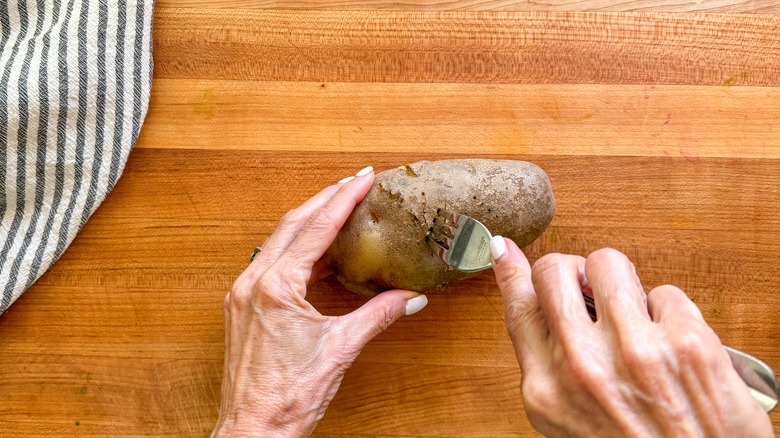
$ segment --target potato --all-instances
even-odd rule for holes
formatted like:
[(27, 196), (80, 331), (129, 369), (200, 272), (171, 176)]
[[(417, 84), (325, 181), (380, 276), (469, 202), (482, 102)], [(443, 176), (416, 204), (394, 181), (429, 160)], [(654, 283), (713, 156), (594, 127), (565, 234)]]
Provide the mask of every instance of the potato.
[(338, 280), (351, 291), (369, 295), (395, 288), (425, 291), (476, 275), (454, 270), (436, 256), (426, 241), (426, 235), (439, 208), (469, 215), (484, 223), (492, 234), (508, 237), (522, 247), (536, 239), (551, 222), (555, 212), (555, 203), (549, 179), (543, 170), (531, 163), (511, 160), (463, 159), (463, 160), (423, 161), (378, 173), (373, 186), (363, 201), (359, 203), (324, 256), (325, 261), (331, 266)]

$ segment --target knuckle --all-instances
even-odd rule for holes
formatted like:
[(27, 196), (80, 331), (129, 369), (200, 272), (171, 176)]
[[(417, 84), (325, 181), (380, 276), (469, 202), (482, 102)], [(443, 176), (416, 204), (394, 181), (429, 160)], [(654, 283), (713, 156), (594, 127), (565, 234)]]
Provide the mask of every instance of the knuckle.
[(696, 324), (688, 329), (674, 335), (672, 342), (673, 349), (680, 363), (684, 365), (695, 366), (699, 366), (708, 362), (713, 358), (706, 339), (701, 330), (695, 328)]
[(255, 285), (255, 292), (254, 296), (258, 306), (265, 309), (285, 309), (295, 307), (298, 303), (295, 298), (299, 296), (299, 290), (294, 286), (296, 283), (288, 278), (292, 275), (286, 271), (278, 272), (268, 271), (258, 279)]
[(525, 317), (525, 312), (522, 305), (513, 300), (505, 305), (505, 324), (510, 334), (521, 331), (523, 325), (522, 321)]
[(270, 278), (270, 276), (266, 274), (262, 274), (256, 281), (254, 285), (254, 289), (260, 294), (264, 294), (273, 289), (274, 285)]
[(394, 314), (390, 310), (390, 309), (382, 305), (377, 312), (376, 318), (377, 324), (378, 332), (383, 332), (391, 326), (395, 320)]
[(599, 361), (594, 358), (588, 356), (578, 349), (570, 349), (565, 353), (564, 362), (564, 367), (568, 375), (576, 385), (587, 388), (592, 388), (597, 387), (609, 381), (610, 376), (605, 368)]
[(663, 350), (640, 342), (625, 342), (621, 347), (620, 357), (628, 370), (633, 374), (641, 376), (655, 376), (662, 370), (666, 368), (666, 358)]
[(687, 300), (687, 295), (679, 288), (673, 285), (666, 284), (653, 288), (648, 294), (648, 300), (660, 300), (664, 301), (671, 300), (678, 300), (684, 298)]
[(256, 281), (255, 287), (257, 291), (257, 295), (263, 299), (263, 303), (268, 303), (273, 302), (273, 297), (277, 296), (281, 286), (281, 282), (276, 279), (272, 276), (268, 275), (263, 275)]
[(566, 358), (565, 365), (568, 372), (575, 382), (586, 383), (593, 381), (596, 376), (593, 369), (576, 355), (570, 354)]
[(630, 263), (630, 262), (627, 256), (621, 252), (615, 249), (606, 247), (608, 248), (602, 248), (591, 253), (588, 257), (588, 261), (598, 262), (617, 261), (621, 262)]
[(675, 351), (683, 364), (702, 367), (709, 366), (719, 363), (723, 354), (723, 348), (719, 338), (706, 322), (693, 321), (688, 330), (685, 330), (683, 335), (678, 335), (679, 339), (676, 339)]
[(280, 220), (280, 225), (285, 227), (290, 226), (295, 226), (301, 223), (305, 220), (304, 213), (299, 209), (292, 209), (285, 213)]
[(532, 269), (532, 274), (535, 279), (545, 277), (551, 271), (559, 270), (559, 267), (567, 262), (567, 255), (556, 253), (552, 253), (544, 256), (537, 260)]
[(236, 294), (240, 294), (247, 291), (252, 290), (253, 282), (249, 275), (245, 272), (240, 274), (233, 283), (230, 290), (230, 295)]
[(535, 322), (535, 320), (543, 319), (543, 315), (537, 301), (530, 297), (526, 298), (516, 297), (505, 305), (505, 325), (510, 335), (514, 336), (523, 332), (525, 327)]
[(521, 387), (521, 393), (525, 409), (530, 417), (546, 419), (555, 417), (556, 405), (556, 399), (552, 388), (545, 384), (543, 380), (525, 378), (524, 376)]
[(616, 249), (610, 248), (602, 248), (591, 253), (588, 256), (585, 263), (592, 269), (598, 267), (604, 268), (608, 266), (610, 270), (619, 268), (621, 272), (625, 268), (636, 278), (636, 282), (639, 282), (634, 265), (626, 255)]
[(663, 285), (655, 288), (650, 291), (647, 296), (647, 302), (650, 309), (654, 309), (655, 312), (673, 315), (677, 320), (686, 321), (687, 326), (695, 324), (706, 325), (701, 311), (694, 301), (692, 301), (684, 291), (673, 285)]
[(336, 213), (331, 208), (323, 207), (315, 211), (307, 221), (307, 227), (316, 230), (320, 230), (324, 232), (337, 231), (339, 230), (336, 224)]
[(252, 294), (252, 281), (245, 275), (243, 274), (237, 278), (231, 287), (230, 291), (226, 296), (224, 305), (237, 310), (242, 310), (250, 303)]

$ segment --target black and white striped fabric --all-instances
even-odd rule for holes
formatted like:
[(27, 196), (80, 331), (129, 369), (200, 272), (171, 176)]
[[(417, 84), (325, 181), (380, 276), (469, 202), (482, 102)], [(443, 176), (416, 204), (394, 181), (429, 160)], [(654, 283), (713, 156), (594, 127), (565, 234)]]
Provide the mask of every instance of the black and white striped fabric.
[(152, 67), (151, 40), (153, 0), (0, 0), (0, 314), (4, 311), (58, 259), (119, 178), (129, 153), (136, 140), (148, 106)]

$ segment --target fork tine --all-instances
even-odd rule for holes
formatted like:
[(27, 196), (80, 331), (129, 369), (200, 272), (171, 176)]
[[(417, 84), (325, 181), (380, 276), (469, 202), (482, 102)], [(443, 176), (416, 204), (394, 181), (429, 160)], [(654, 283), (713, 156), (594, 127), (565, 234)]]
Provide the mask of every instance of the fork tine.
[(435, 253), (441, 257), (452, 247), (455, 231), (458, 226), (457, 222), (450, 221), (454, 215), (450, 212), (442, 209), (437, 209), (432, 225), (427, 232), (426, 237)]
[(456, 228), (442, 221), (436, 221), (434, 218), (434, 223), (430, 229), (431, 233), (435, 235), (439, 235), (447, 237), (451, 239), (454, 238), (454, 229)]
[(430, 249), (431, 249), (436, 256), (443, 260), (445, 260), (447, 249), (437, 243), (433, 240), (429, 239), (428, 241)]
[(436, 214), (426, 235), (426, 239), (434, 254), (438, 256), (447, 264), (453, 268), (467, 272), (477, 272), (488, 268), (491, 264), (489, 259), (488, 244), (490, 237), (490, 233), (484, 225), (474, 218), (444, 209), (436, 209)]
[(454, 225), (454, 229), (458, 227), (459, 214), (446, 209), (439, 208), (437, 211), (437, 217), (441, 217), (444, 221)]
[(425, 237), (432, 242), (444, 248), (445, 249), (449, 249), (450, 244), (451, 240), (454, 236), (451, 229), (445, 225), (437, 223), (434, 223), (429, 229)]
[(430, 240), (434, 243), (446, 250), (449, 250), (452, 244), (452, 238), (445, 235), (436, 233), (437, 232), (432, 232), (429, 236)]

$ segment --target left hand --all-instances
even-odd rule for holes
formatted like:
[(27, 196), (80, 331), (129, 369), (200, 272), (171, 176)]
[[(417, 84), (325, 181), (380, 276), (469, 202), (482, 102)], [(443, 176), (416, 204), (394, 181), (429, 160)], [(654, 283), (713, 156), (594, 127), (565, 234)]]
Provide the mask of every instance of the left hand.
[(367, 167), (354, 178), (326, 188), (299, 207), (286, 214), (249, 267), (239, 276), (224, 301), (225, 327), (225, 358), (220, 415), (212, 436), (305, 436), (311, 433), (335, 395), (345, 373), (367, 342), (400, 317), (421, 310), (427, 303), (426, 297), (415, 292), (399, 290), (383, 292), (350, 314), (336, 317), (322, 316), (306, 299), (307, 285), (328, 274), (329, 270), (321, 258), (355, 207), (369, 191), (374, 179), (373, 169)]

